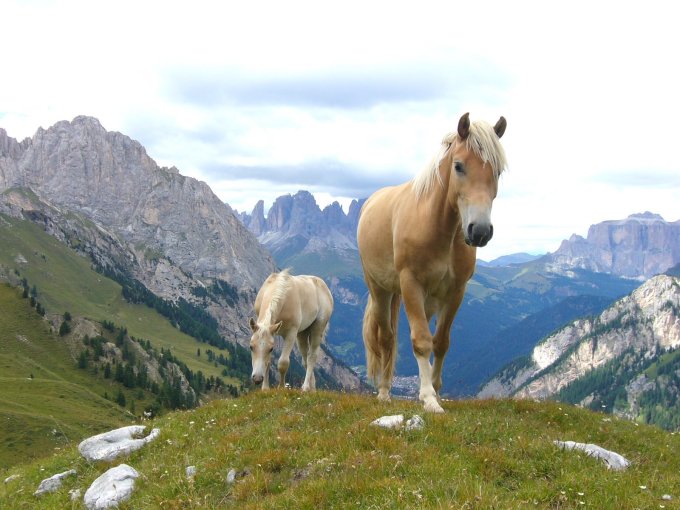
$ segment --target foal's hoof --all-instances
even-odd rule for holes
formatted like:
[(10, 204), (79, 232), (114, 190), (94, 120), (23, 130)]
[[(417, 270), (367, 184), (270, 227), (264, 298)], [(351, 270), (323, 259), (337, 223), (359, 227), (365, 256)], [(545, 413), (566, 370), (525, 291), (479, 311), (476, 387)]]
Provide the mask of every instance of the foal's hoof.
[(389, 392), (379, 391), (377, 397), (378, 400), (382, 402), (390, 402), (391, 400), (391, 398)]
[(424, 403), (424, 408), (425, 412), (434, 413), (440, 414), (445, 412), (443, 408), (441, 406), (435, 399), (431, 400)]

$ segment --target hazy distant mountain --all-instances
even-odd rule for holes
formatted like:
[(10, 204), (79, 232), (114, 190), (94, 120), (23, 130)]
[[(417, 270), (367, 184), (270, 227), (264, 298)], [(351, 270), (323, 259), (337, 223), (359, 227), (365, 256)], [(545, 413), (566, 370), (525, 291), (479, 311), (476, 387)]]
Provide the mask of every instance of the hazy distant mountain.
[(662, 273), (680, 262), (680, 221), (667, 222), (658, 214), (646, 212), (642, 214), (634, 214), (623, 220), (613, 220), (595, 224), (590, 227), (586, 238), (573, 234), (568, 240), (563, 241), (558, 250), (549, 256), (550, 261), (557, 265), (567, 267), (579, 267), (599, 272), (607, 272), (625, 277), (643, 279)]
[(659, 275), (647, 281), (629, 295), (621, 299), (595, 317), (584, 317), (574, 321), (546, 338), (534, 347), (529, 356), (517, 360), (505, 367), (483, 387), (478, 397), (554, 398), (620, 414), (628, 417), (658, 424), (674, 430), (680, 426), (680, 279), (667, 275)]
[(322, 275), (355, 274), (360, 273), (356, 235), (359, 213), (364, 200), (353, 200), (346, 215), (338, 202), (334, 202), (321, 210), (312, 194), (302, 190), (293, 195), (284, 195), (277, 198), (265, 218), (263, 201), (259, 201), (250, 215), (241, 212), (239, 216), (242, 222), (274, 256), (278, 264), (282, 267), (291, 266), (302, 272)]
[(523, 253), (516, 253), (502, 256), (488, 262), (480, 259), (477, 260), (477, 266), (492, 267), (504, 266), (512, 264), (519, 264), (529, 262), (538, 259), (545, 255), (534, 255), (521, 252)]

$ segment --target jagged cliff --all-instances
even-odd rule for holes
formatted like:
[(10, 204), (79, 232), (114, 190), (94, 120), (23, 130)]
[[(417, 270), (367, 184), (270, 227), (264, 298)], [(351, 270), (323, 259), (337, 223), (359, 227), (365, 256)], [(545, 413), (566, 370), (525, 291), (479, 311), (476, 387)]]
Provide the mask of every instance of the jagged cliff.
[(606, 272), (631, 278), (645, 279), (663, 272), (680, 262), (680, 221), (667, 222), (658, 214), (647, 212), (641, 214), (634, 214), (623, 220), (607, 221), (590, 226), (586, 239), (580, 236), (573, 234), (569, 240), (564, 240), (557, 251), (549, 255), (549, 260), (557, 266), (578, 267), (598, 272)]

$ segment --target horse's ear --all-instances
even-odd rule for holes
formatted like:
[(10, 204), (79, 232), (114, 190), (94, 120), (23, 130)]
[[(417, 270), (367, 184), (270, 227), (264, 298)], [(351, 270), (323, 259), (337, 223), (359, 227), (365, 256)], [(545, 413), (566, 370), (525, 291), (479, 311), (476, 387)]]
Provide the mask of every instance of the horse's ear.
[(280, 329), (282, 325), (282, 321), (280, 321), (274, 324), (269, 327), (270, 332), (272, 335), (277, 334)]
[(457, 131), (459, 136), (461, 140), (465, 140), (469, 134), (470, 123), (469, 118), (469, 113), (470, 112), (466, 113), (460, 118)]
[(498, 137), (498, 139), (502, 137), (505, 131), (507, 126), (507, 121), (502, 115), (494, 127), (494, 130)]
[(252, 331), (255, 332), (258, 330), (258, 326), (254, 319), (251, 317), (249, 321), (249, 324)]

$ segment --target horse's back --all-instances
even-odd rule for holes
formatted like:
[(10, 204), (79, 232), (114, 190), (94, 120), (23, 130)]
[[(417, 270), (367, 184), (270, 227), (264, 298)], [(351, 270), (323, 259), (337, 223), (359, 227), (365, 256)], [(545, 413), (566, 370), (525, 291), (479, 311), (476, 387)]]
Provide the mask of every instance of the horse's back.
[(382, 188), (369, 197), (362, 209), (357, 229), (357, 242), (365, 276), (387, 290), (398, 292), (398, 276), (395, 268), (394, 251), (394, 232), (395, 220), (398, 219), (399, 208), (403, 206), (403, 202), (409, 200), (410, 182), (397, 186)]

